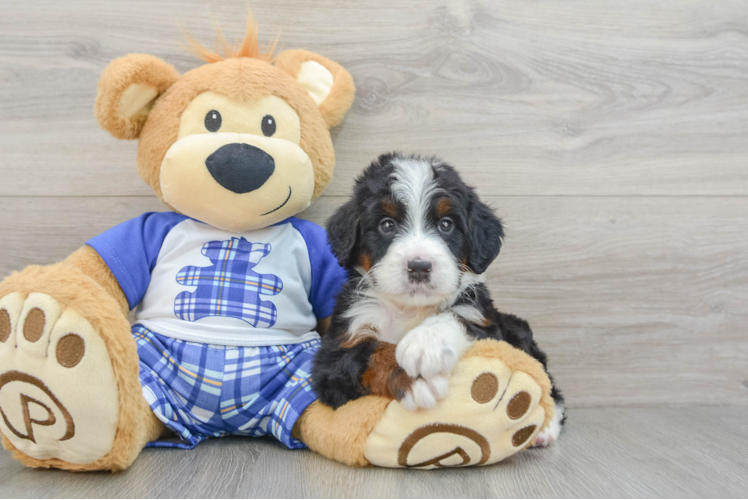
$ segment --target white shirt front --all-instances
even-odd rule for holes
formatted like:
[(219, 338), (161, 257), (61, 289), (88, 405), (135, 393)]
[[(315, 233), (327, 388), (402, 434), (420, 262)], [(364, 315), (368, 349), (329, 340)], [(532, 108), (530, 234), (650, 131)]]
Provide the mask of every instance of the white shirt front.
[[(231, 233), (173, 213), (168, 215), (150, 214), (121, 225), (89, 242), (109, 265), (135, 309), (135, 322), (161, 335), (187, 341), (230, 346), (259, 346), (293, 344), (320, 338), (315, 330), (318, 320), (331, 314), (335, 295), (345, 278), (329, 248), (323, 229), (309, 222), (293, 218), (273, 226), (244, 233)], [(144, 256), (132, 254), (142, 246)]]

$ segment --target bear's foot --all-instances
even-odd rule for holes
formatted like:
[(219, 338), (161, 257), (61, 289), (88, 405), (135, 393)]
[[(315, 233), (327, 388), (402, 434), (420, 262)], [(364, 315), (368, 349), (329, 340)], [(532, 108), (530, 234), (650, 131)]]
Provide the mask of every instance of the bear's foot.
[(397, 402), (391, 402), (367, 439), (364, 454), (370, 464), (386, 467), (433, 468), (456, 466), (487, 465), (497, 462), (529, 446), (540, 430), (546, 428), (553, 419), (553, 402), (550, 396), (550, 382), (540, 363), (504, 342), (481, 341), (471, 348), (456, 365), (450, 377), (448, 395), (433, 408), (410, 411)]
[(4, 435), (17, 450), (38, 460), (56, 459), (77, 464), (88, 464), (103, 458), (113, 447), (119, 411), (118, 390), (110, 357), (103, 340), (95, 331), (91, 324), (72, 308), (64, 308), (50, 296), (40, 293), (32, 293), (25, 298), (18, 293), (5, 296), (0, 301), (0, 403), (0, 427)]
[(62, 263), (44, 267), (33, 266), (9, 277), (0, 284), (0, 430), (3, 446), (13, 452), (13, 457), (30, 467), (52, 467), (70, 470), (123, 470), (135, 459), (148, 440), (154, 439), (165, 429), (150, 410), (143, 396), (139, 378), (137, 347), (122, 307), (103, 287), (76, 267)]

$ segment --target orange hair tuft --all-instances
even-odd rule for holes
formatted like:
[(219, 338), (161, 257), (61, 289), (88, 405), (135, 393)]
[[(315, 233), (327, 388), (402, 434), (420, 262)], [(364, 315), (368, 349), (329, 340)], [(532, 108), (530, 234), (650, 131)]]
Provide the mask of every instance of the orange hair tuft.
[[(219, 62), (229, 58), (249, 57), (271, 62), (274, 56), (273, 54), (278, 42), (278, 35), (273, 39), (263, 51), (260, 50), (257, 33), (258, 33), (257, 26), (250, 12), (247, 17), (247, 22), (245, 35), (243, 40), (240, 44), (232, 46), (226, 40), (222, 32), (221, 28), (214, 24), (217, 32), (216, 39), (216, 46), (214, 51), (207, 49), (189, 33), (183, 29), (186, 38), (189, 45), (185, 47), (189, 52), (201, 59), (209, 63)], [(219, 44), (221, 47), (221, 52), (219, 52)]]

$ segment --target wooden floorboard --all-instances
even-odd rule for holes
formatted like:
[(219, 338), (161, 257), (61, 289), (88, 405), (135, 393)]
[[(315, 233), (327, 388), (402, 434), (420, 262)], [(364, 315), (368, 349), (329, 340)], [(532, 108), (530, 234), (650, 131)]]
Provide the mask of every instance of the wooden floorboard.
[(748, 453), (748, 422), (745, 417), (746, 408), (682, 407), (667, 409), (579, 409), (571, 413), (567, 429), (556, 444), (545, 450), (528, 450), (499, 464), (483, 468), (418, 471), (349, 468), (308, 451), (289, 451), (276, 442), (264, 439), (226, 438), (203, 443), (193, 450), (145, 450), (130, 469), (121, 474), (85, 473), (27, 469), (11, 459), (8, 452), (0, 450), (0, 497), (83, 498), (97, 497), (110, 498), (144, 497), (167, 498), (320, 498), (392, 498), (407, 497), (458, 498), (591, 497), (741, 498), (748, 494)]
[[(392, 149), (438, 155), (466, 169), (466, 176), (486, 195), (658, 195), (663, 194), (748, 195), (748, 173), (744, 164), (748, 151), (748, 3), (740, 0), (688, 0), (611, 2), (604, 0), (514, 2), (447, 0), (434, 3), (394, 0), (345, 3), (280, 0), (251, 3), (265, 42), (278, 32), (281, 48), (308, 48), (338, 61), (351, 71), (359, 92), (345, 123), (334, 132), (339, 167), (327, 194), (344, 195), (360, 169), (380, 153)], [(0, 195), (149, 195), (134, 170), (135, 144), (114, 140), (98, 128), (92, 113), (98, 76), (111, 59), (133, 52), (155, 53), (185, 72), (200, 63), (185, 51), (178, 22), (209, 46), (214, 42), (212, 16), (232, 39), (241, 33), (244, 4), (198, 0), (155, 2), (149, 0), (105, 1), (3, 0), (0, 25)]]

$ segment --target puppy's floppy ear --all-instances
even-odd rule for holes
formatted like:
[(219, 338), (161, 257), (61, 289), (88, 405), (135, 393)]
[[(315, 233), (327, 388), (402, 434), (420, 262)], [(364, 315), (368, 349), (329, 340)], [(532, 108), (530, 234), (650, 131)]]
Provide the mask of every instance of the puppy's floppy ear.
[(500, 220), (494, 213), (492, 209), (478, 199), (477, 195), (473, 195), (472, 204), (468, 222), (471, 247), (467, 264), (475, 273), (482, 274), (499, 254), (504, 234), (503, 227)]
[(359, 215), (357, 206), (354, 199), (351, 199), (337, 210), (330, 218), (327, 223), (327, 227), (328, 238), (333, 252), (336, 256), (340, 265), (346, 268), (357, 240)]
[(333, 61), (314, 53), (303, 50), (288, 50), (278, 55), (273, 61), (274, 65), (291, 75), (300, 84), (305, 88), (315, 102), (329, 129), (339, 124), (350, 107), (354, 98), (355, 88), (351, 75), (341, 66)]
[(173, 66), (156, 57), (143, 54), (131, 54), (112, 61), (103, 72), (99, 82), (95, 105), (95, 116), (101, 127), (108, 131), (117, 139), (136, 139), (139, 134), (155, 99), (169, 88), (180, 77)]

